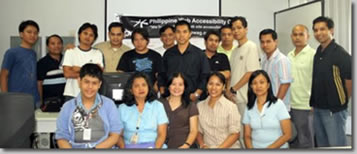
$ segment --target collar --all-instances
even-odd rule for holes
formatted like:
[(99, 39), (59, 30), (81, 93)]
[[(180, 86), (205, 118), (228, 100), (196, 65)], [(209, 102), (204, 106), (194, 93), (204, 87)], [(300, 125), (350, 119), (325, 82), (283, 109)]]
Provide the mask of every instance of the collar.
[[(300, 51), (299, 55), (303, 53), (307, 53), (310, 48), (311, 48), (309, 44), (308, 44)], [(295, 53), (296, 47), (295, 49), (294, 47), (293, 52), (290, 52), (292, 56), (296, 56)]]
[[(56, 61), (57, 63), (58, 61), (57, 60), (51, 57), (49, 53), (47, 53), (46, 56), (52, 60)], [(63, 55), (61, 53), (59, 61), (60, 63), (62, 61)]]
[[(225, 98), (223, 94), (222, 94), (220, 98), (217, 100), (216, 104), (221, 104), (226, 102), (229, 101), (229, 100)], [(211, 97), (209, 96), (208, 96), (205, 101), (207, 105), (208, 106), (210, 105), (208, 103)]]
[(280, 53), (279, 47), (278, 49), (277, 47), (275, 51), (274, 51), (272, 56), (268, 59), (266, 54), (264, 52), (263, 57), (263, 59), (266, 59), (267, 61), (271, 61), (271, 60), (276, 58)]
[(87, 113), (92, 110), (97, 106), (100, 104), (98, 103), (102, 103), (102, 100), (98, 92), (96, 95), (96, 96), (94, 104), (91, 108), (90, 110), (87, 110), (84, 106), (82, 102), (81, 95), (81, 93), (79, 93), (77, 97), (75, 99), (76, 105), (81, 108), (85, 110)]

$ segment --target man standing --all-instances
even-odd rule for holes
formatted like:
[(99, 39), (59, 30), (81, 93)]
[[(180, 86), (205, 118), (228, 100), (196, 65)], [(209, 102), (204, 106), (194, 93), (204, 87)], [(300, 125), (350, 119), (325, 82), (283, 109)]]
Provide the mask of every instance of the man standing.
[(230, 59), (232, 52), (236, 47), (235, 45), (234, 47), (233, 41), (234, 41), (232, 29), (231, 25), (225, 25), (220, 28), (220, 35), (222, 40), (220, 45), (218, 47), (217, 51), (218, 53), (222, 53), (227, 55), (228, 59)]
[(223, 74), (227, 81), (230, 77), (230, 66), (229, 61), (226, 55), (222, 53), (217, 53), (217, 48), (219, 44), (220, 40), (220, 36), (217, 32), (213, 31), (208, 31), (204, 37), (206, 49), (204, 51), (208, 59), (211, 70), (212, 71), (217, 71)]
[[(248, 28), (248, 24), (246, 18), (239, 16), (241, 17), (234, 17), (231, 24), (232, 28), (233, 34), (234, 39), (238, 41), (239, 45), (237, 48), (235, 48), (231, 56), (230, 63), (232, 72), (230, 82), (228, 82), (226, 92), (228, 97), (233, 100), (237, 103), (238, 109), (241, 115), (243, 115), (248, 101), (247, 97), (248, 89), (248, 83), (251, 73), (256, 70), (260, 69), (259, 57), (258, 48), (256, 44), (252, 41), (248, 40), (247, 36)], [(244, 147), (243, 134), (245, 133), (241, 133), (240, 140), (242, 147)], [(241, 129), (243, 131), (243, 123)]]
[(310, 148), (310, 149), (314, 147), (314, 137), (312, 129), (313, 127), (313, 115), (309, 103), (311, 91), (312, 80), (313, 58), (315, 54), (315, 49), (311, 48), (308, 44), (309, 35), (308, 32), (308, 28), (304, 25), (299, 24), (295, 26), (292, 30), (291, 36), (292, 42), (295, 47), (293, 50), (288, 53), (288, 57), (291, 62), (292, 77), (294, 78), (294, 82), (291, 83), (291, 101), (290, 99), (291, 107), (291, 119), (294, 123), (297, 131), (297, 138), (290, 144), (290, 148)]
[(162, 46), (155, 48), (155, 52), (156, 51), (162, 55), (160, 56), (163, 56), (166, 50), (174, 46), (175, 44), (175, 35), (174, 30), (175, 30), (173, 26), (169, 25), (164, 25), (166, 26), (161, 27), (159, 31), (160, 39), (163, 44)]
[(32, 48), (38, 39), (39, 27), (35, 21), (29, 20), (21, 22), (19, 26), (19, 31), (21, 39), (21, 43), (19, 47), (11, 48), (6, 51), (3, 60), (1, 72), (0, 74), (1, 92), (16, 92), (27, 93), (32, 95), (34, 99), (34, 107), (38, 108), (40, 104), (39, 103), (40, 99), (37, 87), (36, 64), (36, 52)]
[(277, 46), (278, 44), (278, 38), (277, 34), (274, 30), (270, 29), (265, 29), (260, 32), (259, 39), (260, 37), (260, 43), (261, 47), (264, 52), (262, 59), (262, 69), (267, 72), (271, 80), (270, 86), (272, 86), (273, 92), (276, 97), (284, 101), (288, 111), (290, 111), (290, 93), (289, 88), (292, 81), (291, 72), (291, 65), (289, 59), (285, 55), (281, 53)]
[(41, 100), (44, 101), (51, 98), (58, 98), (63, 100), (63, 94), (66, 82), (66, 80), (64, 77), (63, 71), (64, 70), (60, 69), (60, 64), (62, 60), (63, 42), (62, 38), (58, 35), (55, 34), (50, 36), (46, 39), (47, 50), (48, 48), (48, 54), (37, 62), (37, 82)]
[(316, 143), (318, 147), (343, 146), (347, 146), (347, 141), (345, 131), (345, 127), (347, 115), (347, 104), (352, 91), (352, 82), (351, 78), (352, 76), (351, 65), (352, 59), (350, 55), (346, 52), (344, 48), (337, 44), (333, 38), (334, 30), (334, 22), (331, 18), (320, 16), (313, 21), (313, 25), (314, 37), (320, 44), (314, 57), (312, 87), (310, 100), (310, 104), (313, 108), (314, 115), (314, 131), (316, 138)]
[(103, 55), (104, 55), (105, 67), (104, 71), (107, 72), (116, 72), (116, 68), (121, 57), (126, 51), (130, 50), (130, 48), (124, 44), (122, 42), (124, 38), (124, 35), (125, 29), (122, 23), (117, 22), (113, 22), (109, 25), (108, 29), (108, 33), (109, 39), (111, 41), (102, 42), (95, 45), (94, 48), (97, 48), (102, 51)]
[[(164, 55), (163, 59), (164, 67), (163, 78), (165, 83), (167, 78), (176, 72), (181, 72), (188, 77), (188, 85), (190, 85), (189, 92), (191, 101), (196, 102), (201, 95), (203, 90), (206, 86), (206, 82), (208, 75), (210, 71), (210, 67), (207, 59), (203, 51), (189, 42), (192, 32), (190, 25), (187, 21), (181, 20), (176, 23), (175, 28), (175, 33), (177, 44), (173, 47), (167, 50)], [(164, 87), (160, 87), (161, 95), (164, 91)]]

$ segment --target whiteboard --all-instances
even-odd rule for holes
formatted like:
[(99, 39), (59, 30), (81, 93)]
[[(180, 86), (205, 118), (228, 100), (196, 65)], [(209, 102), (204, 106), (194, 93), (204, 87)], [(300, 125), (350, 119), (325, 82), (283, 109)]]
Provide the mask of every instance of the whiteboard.
[(306, 25), (309, 31), (310, 38), (309, 39), (309, 43), (312, 48), (317, 49), (317, 48), (319, 44), (315, 39), (313, 34), (312, 25), (313, 20), (317, 17), (323, 15), (323, 0), (319, 0), (321, 1), (315, 1), (301, 5), (296, 6), (291, 8), (276, 12), (274, 14), (275, 31), (277, 32), (278, 36), (278, 42), (279, 42), (278, 46), (281, 52), (287, 55), (289, 51), (293, 50), (294, 48), (290, 37), (292, 29), (296, 24), (301, 24)]

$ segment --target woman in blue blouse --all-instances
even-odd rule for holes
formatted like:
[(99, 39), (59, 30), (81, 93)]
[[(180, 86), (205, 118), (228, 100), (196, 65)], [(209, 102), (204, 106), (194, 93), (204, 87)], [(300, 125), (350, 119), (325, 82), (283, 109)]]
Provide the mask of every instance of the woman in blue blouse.
[(244, 129), (244, 141), (247, 148), (288, 148), (288, 144), (287, 142), (291, 137), (291, 128), (290, 117), (288, 112), (284, 104), (281, 100), (276, 98), (273, 93), (270, 84), (271, 83), (268, 74), (263, 70), (258, 70), (253, 72), (249, 80), (248, 98), (248, 102), (247, 107), (245, 111), (243, 119)]
[(156, 100), (156, 94), (153, 89), (149, 79), (144, 73), (138, 72), (130, 77), (126, 85), (124, 96), (124, 102), (126, 103), (120, 105), (119, 108), (120, 120), (124, 127), (122, 131), (117, 145), (121, 148), (162, 148), (166, 137), (166, 132), (168, 121), (163, 104)]

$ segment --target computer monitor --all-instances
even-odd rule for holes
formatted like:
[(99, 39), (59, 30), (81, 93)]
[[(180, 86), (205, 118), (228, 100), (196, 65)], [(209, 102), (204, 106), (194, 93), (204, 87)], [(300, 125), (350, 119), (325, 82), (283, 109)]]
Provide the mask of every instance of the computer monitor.
[(129, 78), (133, 73), (131, 72), (109, 72), (107, 73), (103, 73), (103, 79), (101, 87), (99, 91), (100, 94), (112, 99), (115, 103), (115, 104), (119, 105), (119, 104), (123, 103), (124, 93), (125, 86)]

